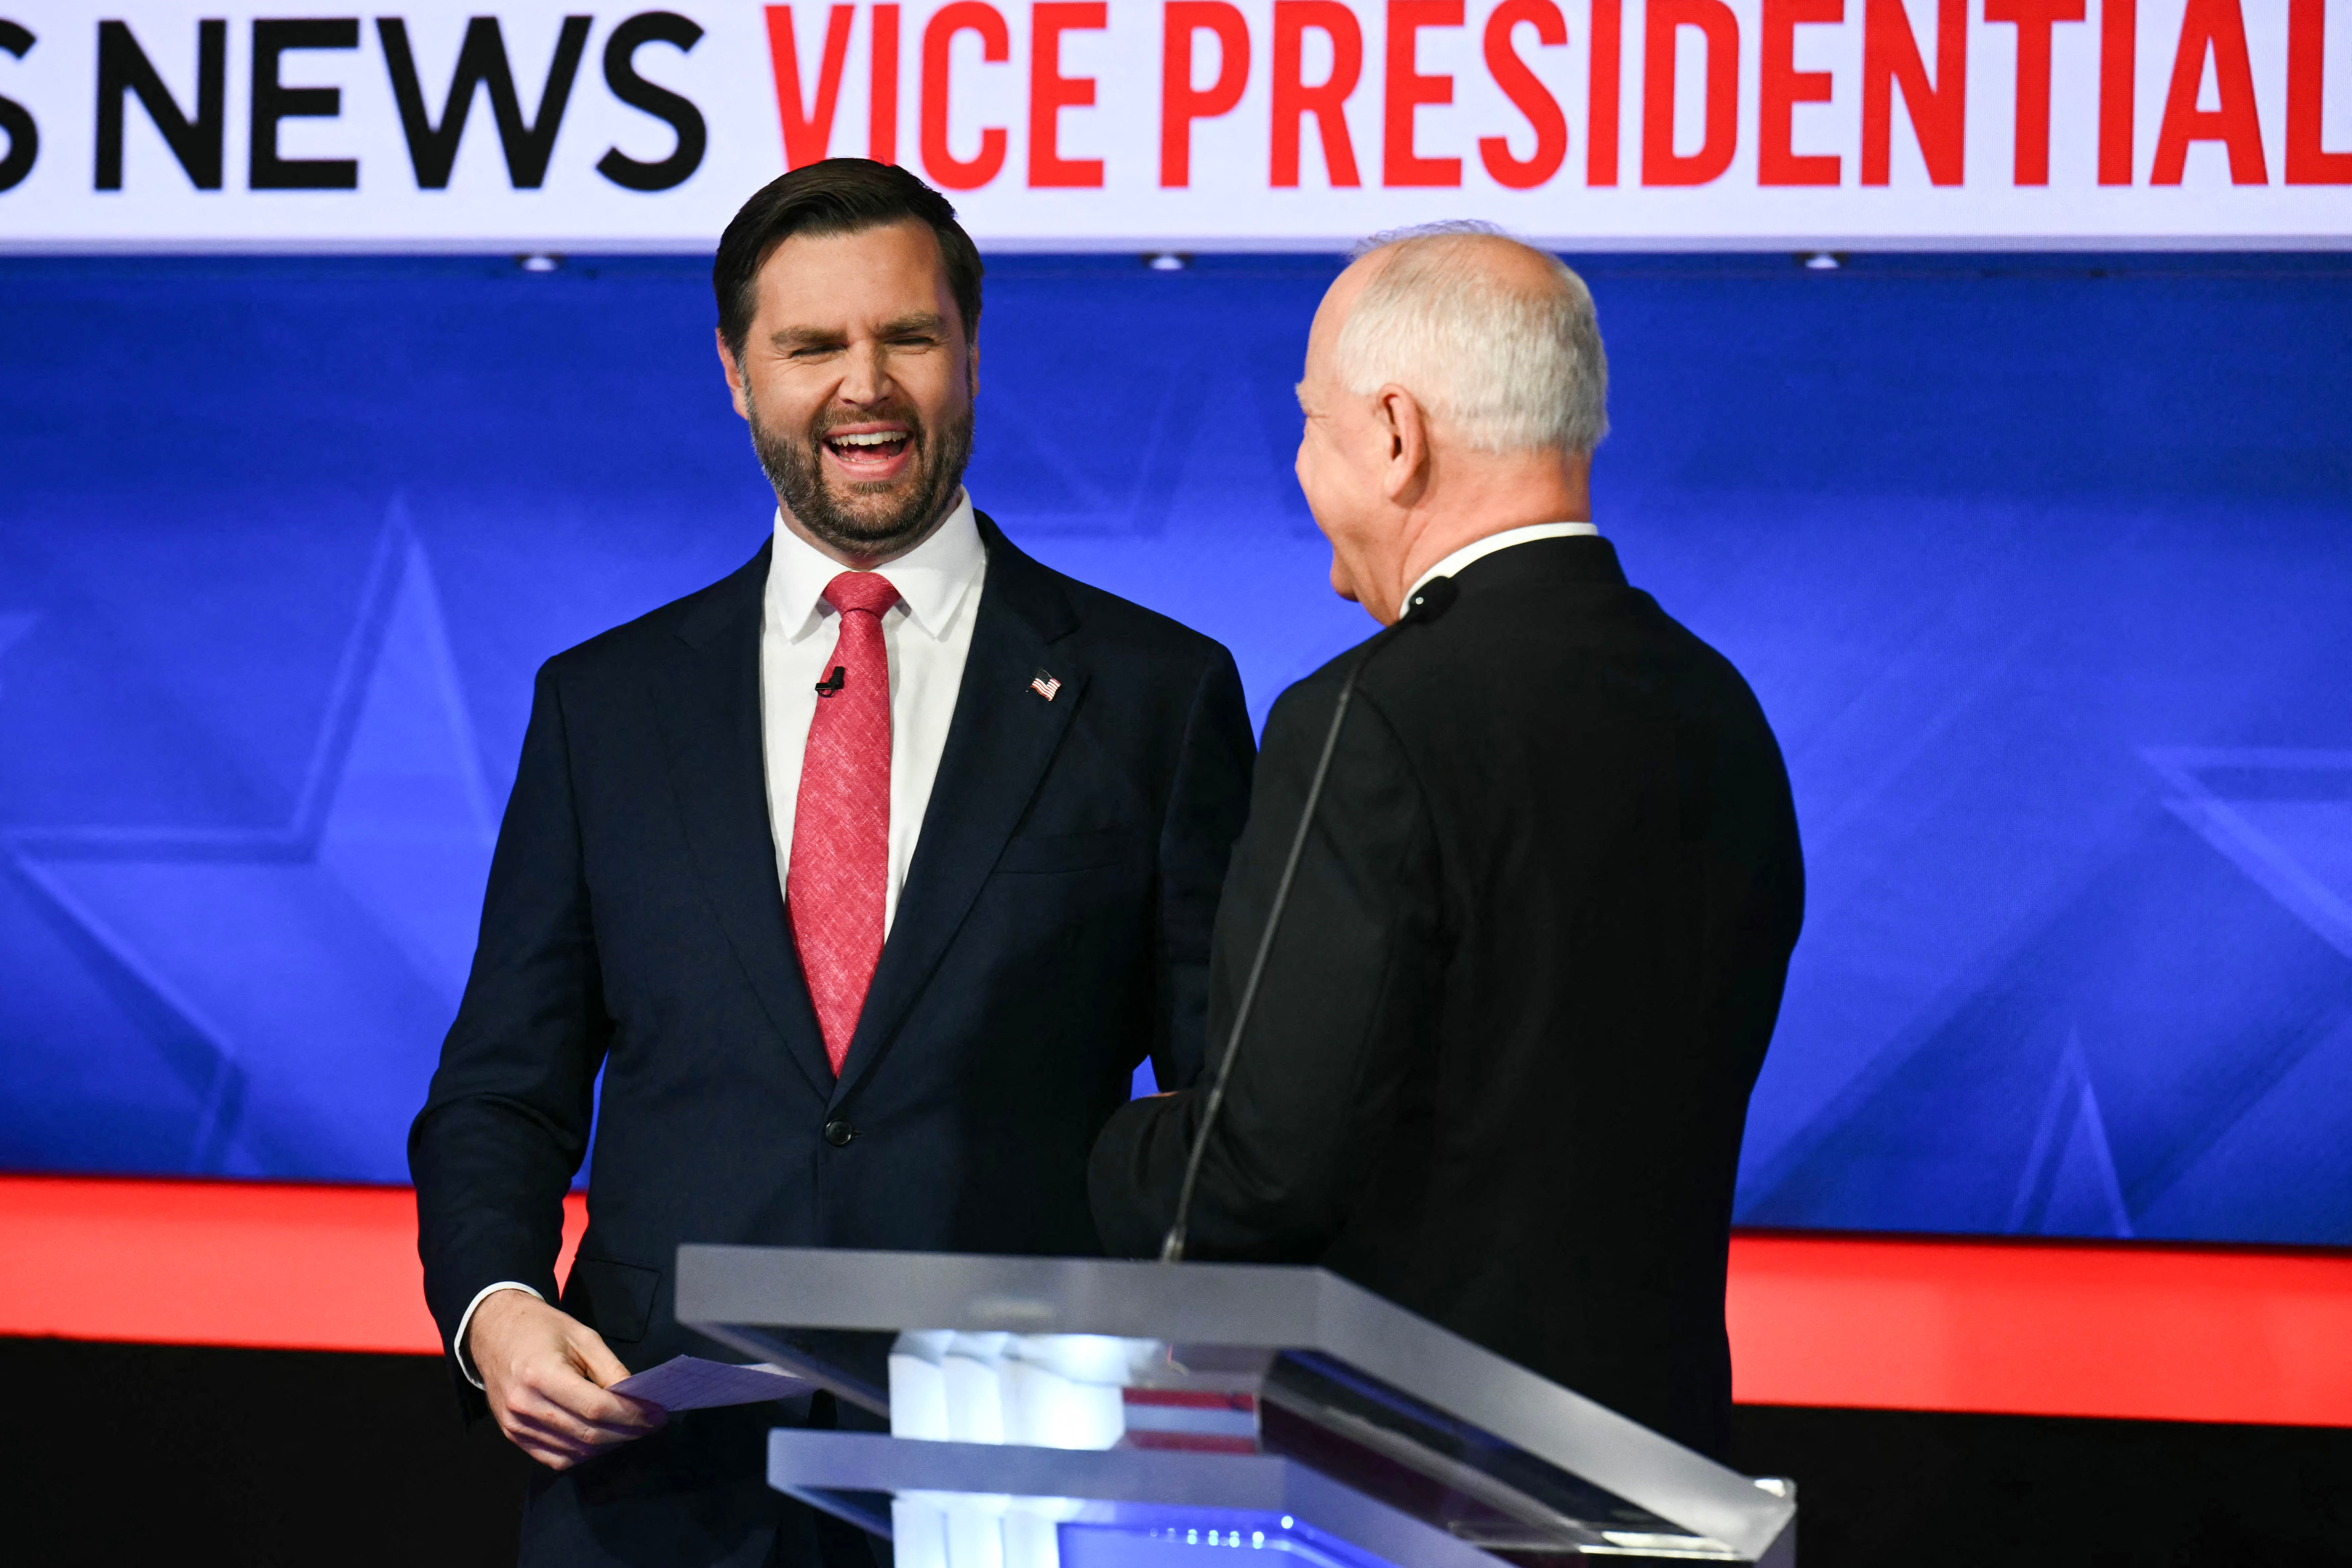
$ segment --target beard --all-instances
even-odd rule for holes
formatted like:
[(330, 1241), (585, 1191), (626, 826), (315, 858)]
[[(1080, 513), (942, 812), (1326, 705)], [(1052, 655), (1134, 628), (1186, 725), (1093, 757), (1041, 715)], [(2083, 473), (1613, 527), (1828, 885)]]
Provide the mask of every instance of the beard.
[[(913, 545), (946, 513), (957, 494), (971, 449), (973, 414), (969, 402), (936, 428), (924, 423), (912, 409), (897, 405), (832, 417), (821, 416), (803, 436), (788, 436), (764, 424), (746, 385), (745, 399), (754, 452), (780, 500), (811, 534), (846, 556), (886, 557)], [(835, 426), (877, 419), (905, 423), (917, 458), (910, 480), (834, 483), (824, 471), (824, 436)]]

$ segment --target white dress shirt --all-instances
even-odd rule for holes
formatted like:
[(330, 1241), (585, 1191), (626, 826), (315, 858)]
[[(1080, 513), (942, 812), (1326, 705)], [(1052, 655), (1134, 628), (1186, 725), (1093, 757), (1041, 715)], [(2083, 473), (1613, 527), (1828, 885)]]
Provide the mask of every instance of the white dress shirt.
[[(968, 493), (943, 523), (917, 548), (877, 569), (899, 593), (900, 602), (881, 617), (890, 679), (891, 782), (884, 931), (890, 927), (940, 765), (970, 648), (987, 560)], [(787, 882), (803, 757), (818, 699), (814, 689), (828, 673), (839, 630), (837, 614), (821, 599), (824, 587), (845, 569), (786, 528), (779, 512), (763, 605), (761, 652), (762, 724), (768, 807), (781, 883)]]
[[(917, 548), (877, 569), (900, 594), (899, 603), (881, 616), (890, 681), (891, 749), (890, 810), (883, 930), (889, 930), (941, 760), (972, 637), (987, 563), (968, 491), (944, 522)], [(821, 595), (843, 567), (787, 528), (779, 509), (763, 600), (760, 656), (765, 785), (780, 886), (787, 885), (797, 796), (808, 732), (838, 636), (838, 616)], [(460, 1370), (478, 1387), (484, 1386), (466, 1347), (471, 1318), (485, 1298), (503, 1289), (540, 1293), (520, 1281), (498, 1281), (479, 1290), (462, 1315), (455, 1339)]]
[(1407, 605), (1426, 584), (1439, 577), (1454, 575), (1486, 555), (1522, 543), (1547, 539), (1599, 535), (1596, 525), (1589, 521), (1567, 521), (1530, 525), (1502, 531), (1470, 542), (1442, 559), (1416, 580), (1405, 595), (1403, 603)]

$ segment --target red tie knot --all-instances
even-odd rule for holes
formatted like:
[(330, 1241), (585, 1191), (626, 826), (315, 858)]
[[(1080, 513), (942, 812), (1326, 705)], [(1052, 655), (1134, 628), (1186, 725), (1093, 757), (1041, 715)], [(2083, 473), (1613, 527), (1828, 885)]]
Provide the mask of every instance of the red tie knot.
[(879, 616), (899, 600), (898, 593), (887, 578), (875, 572), (845, 572), (836, 575), (826, 587), (822, 597), (839, 614), (862, 611)]

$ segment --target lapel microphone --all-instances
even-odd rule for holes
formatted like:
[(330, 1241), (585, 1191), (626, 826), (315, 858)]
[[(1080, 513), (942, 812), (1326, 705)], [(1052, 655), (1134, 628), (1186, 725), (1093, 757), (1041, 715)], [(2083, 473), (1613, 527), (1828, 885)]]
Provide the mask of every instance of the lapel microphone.
[(1435, 622), (1458, 598), (1459, 587), (1450, 576), (1433, 579), (1412, 595), (1405, 615), (1373, 637), (1350, 667), (1335, 704), (1307, 796), (1248, 974), (1223, 1053), (1191, 1148), (1171, 1224), (1165, 1236), (1159, 1259), (1164, 1263), (1180, 1263), (1185, 1256), (1190, 1215), (1206, 1148), (1225, 1098), (1237, 1054), (1319, 802), (1348, 710), (1364, 668), (1380, 650), (1408, 626)]
[(845, 666), (835, 665), (833, 668), (828, 679), (815, 684), (814, 689), (820, 698), (829, 698), (845, 688)]

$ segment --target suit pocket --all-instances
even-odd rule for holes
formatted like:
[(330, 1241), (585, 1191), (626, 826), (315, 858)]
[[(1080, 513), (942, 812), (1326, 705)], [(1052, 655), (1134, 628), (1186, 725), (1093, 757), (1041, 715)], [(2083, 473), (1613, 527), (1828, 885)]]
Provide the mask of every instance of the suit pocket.
[(1008, 842), (995, 869), (1008, 874), (1032, 874), (1076, 870), (1117, 865), (1135, 856), (1134, 836), (1113, 829), (1076, 833), (1017, 837)]
[(591, 1326), (608, 1342), (633, 1343), (644, 1340), (660, 1277), (660, 1270), (606, 1259), (583, 1258), (577, 1259), (563, 1294), (566, 1310)]

